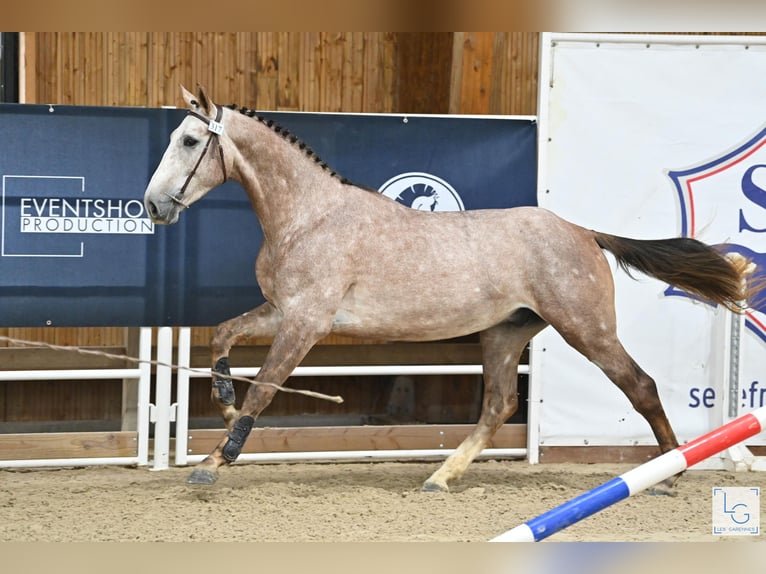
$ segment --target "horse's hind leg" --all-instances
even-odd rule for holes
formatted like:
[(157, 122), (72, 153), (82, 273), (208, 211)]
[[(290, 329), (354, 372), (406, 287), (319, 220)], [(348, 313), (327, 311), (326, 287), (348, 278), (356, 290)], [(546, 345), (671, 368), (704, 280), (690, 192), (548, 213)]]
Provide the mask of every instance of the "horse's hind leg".
[(528, 341), (547, 324), (531, 311), (523, 309), (516, 312), (509, 322), (495, 326), (481, 333), (482, 356), (484, 373), (484, 391), (482, 411), (476, 427), (472, 432), (445, 461), (440, 468), (427, 479), (423, 486), (423, 491), (447, 491), (449, 482), (459, 478), (474, 459), (485, 448), (496, 431), (514, 414), (518, 407), (517, 384), (519, 359)]
[[(663, 453), (678, 447), (678, 441), (662, 406), (655, 381), (641, 369), (624, 348), (617, 337), (613, 321), (607, 321), (608, 317), (599, 317), (586, 322), (574, 319), (562, 323), (551, 321), (551, 325), (559, 331), (566, 341), (602, 370), (613, 383), (625, 394), (636, 411), (643, 416), (650, 426)], [(666, 486), (671, 487), (680, 475), (663, 481)]]
[[(639, 367), (631, 357), (622, 348), (622, 353), (600, 359), (594, 360), (614, 383), (623, 391), (637, 412), (642, 415), (649, 424), (655, 436), (662, 454), (678, 447), (678, 441), (667, 417), (660, 400), (655, 381)], [(661, 482), (665, 487), (671, 488), (680, 477), (680, 473)], [(669, 494), (670, 490), (655, 487), (649, 491), (653, 493)]]
[(238, 412), (235, 406), (236, 395), (231, 377), (228, 356), (231, 349), (237, 342), (246, 338), (256, 337), (269, 338), (274, 336), (281, 321), (281, 314), (271, 305), (266, 303), (248, 312), (243, 314), (219, 325), (211, 341), (212, 363), (212, 377), (211, 400), (218, 408), (229, 431), (238, 416)]

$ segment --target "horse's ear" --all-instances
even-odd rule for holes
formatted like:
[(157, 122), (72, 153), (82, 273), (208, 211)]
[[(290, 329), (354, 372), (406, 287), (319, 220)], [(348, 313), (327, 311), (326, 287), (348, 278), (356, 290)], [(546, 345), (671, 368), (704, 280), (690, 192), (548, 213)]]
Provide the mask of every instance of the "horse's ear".
[(202, 108), (208, 116), (212, 116), (214, 112), (212, 101), (208, 98), (203, 87), (197, 83), (198, 99), (200, 104)]
[(200, 104), (196, 96), (193, 94), (182, 85), (179, 84), (182, 94), (183, 98), (187, 105), (191, 108), (195, 108), (199, 109)]

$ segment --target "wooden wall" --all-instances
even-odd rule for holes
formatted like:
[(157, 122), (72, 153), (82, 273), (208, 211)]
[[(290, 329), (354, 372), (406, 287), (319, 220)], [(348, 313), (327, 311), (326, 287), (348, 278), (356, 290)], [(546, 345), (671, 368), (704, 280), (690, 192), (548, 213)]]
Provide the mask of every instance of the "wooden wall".
[[(442, 32), (438, 33), (344, 32), (291, 33), (61, 32), (37, 32), (21, 34), (21, 101), (27, 103), (105, 106), (145, 106), (182, 105), (177, 84), (192, 88), (199, 82), (217, 102), (242, 104), (255, 109), (328, 112), (468, 114), (536, 114), (539, 33)], [(120, 383), (86, 382), (53, 383), (45, 390), (20, 383), (0, 384), (0, 420), (67, 420), (79, 417), (104, 418), (119, 411)], [(109, 328), (19, 328), (0, 328), (0, 335), (55, 344), (118, 348), (127, 346), (129, 332), (120, 326)], [(448, 379), (444, 388), (422, 385), (420, 412), (428, 419), (440, 410), (462, 421), (475, 415), (477, 376)], [(344, 394), (350, 406), (360, 411), (377, 408), (387, 391), (385, 381), (372, 382), (380, 391), (355, 399), (330, 381), (317, 381), (318, 390)], [(34, 362), (35, 356), (69, 365), (72, 360), (41, 353), (19, 353), (4, 348), (4, 368), (18, 368), (20, 361)], [(278, 398), (268, 412), (326, 408), (321, 404), (287, 396)], [(212, 415), (206, 390), (193, 397), (193, 416)], [(212, 327), (194, 327), (192, 344), (200, 350), (208, 345)], [(331, 336), (322, 342), (339, 346), (361, 342)], [(72, 396), (91, 397), (75, 401)]]
[(234, 102), (261, 109), (283, 110), (384, 112), (392, 109), (396, 37), (391, 33), (206, 33), (51, 32), (25, 35), (25, 49), (33, 51), (28, 60), (35, 70), (26, 74), (26, 101), (77, 105), (144, 106), (174, 105), (179, 102), (178, 83), (191, 88), (199, 82), (222, 103)]
[(25, 102), (105, 106), (158, 106), (179, 104), (178, 83), (192, 87), (199, 82), (222, 103), (234, 102), (259, 109), (340, 112), (465, 113), (536, 114), (538, 33), (444, 33), (330, 33), (212, 33), (40, 32), (23, 34), (26, 69), (23, 80)]

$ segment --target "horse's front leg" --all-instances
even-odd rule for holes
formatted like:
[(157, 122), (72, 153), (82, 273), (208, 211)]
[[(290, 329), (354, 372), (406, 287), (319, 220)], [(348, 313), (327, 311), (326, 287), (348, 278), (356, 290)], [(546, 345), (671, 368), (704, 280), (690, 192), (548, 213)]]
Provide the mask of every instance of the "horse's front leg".
[(233, 425), (238, 416), (238, 412), (235, 406), (236, 395), (233, 382), (230, 376), (229, 355), (231, 348), (239, 341), (251, 337), (271, 338), (275, 336), (282, 319), (281, 313), (268, 302), (250, 311), (223, 323), (218, 326), (211, 341), (212, 363), (212, 377), (211, 400), (219, 410), (228, 430), (232, 430)]
[[(217, 479), (217, 471), (220, 466), (234, 462), (239, 455), (252, 429), (255, 419), (272, 400), (278, 389), (272, 385), (281, 386), (315, 343), (330, 331), (331, 319), (326, 321), (312, 321), (302, 317), (297, 320), (283, 320), (260, 370), (247, 392), (241, 408), (230, 420), (229, 431), (210, 454), (194, 469), (187, 482), (197, 484), (213, 484)], [(272, 383), (267, 385), (257, 383)]]

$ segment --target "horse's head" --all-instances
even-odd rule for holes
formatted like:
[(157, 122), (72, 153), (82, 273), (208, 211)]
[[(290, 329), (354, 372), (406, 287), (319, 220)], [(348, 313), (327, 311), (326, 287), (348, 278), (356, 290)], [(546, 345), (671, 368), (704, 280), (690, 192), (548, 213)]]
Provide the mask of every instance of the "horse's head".
[(188, 115), (172, 133), (169, 144), (145, 191), (144, 202), (148, 214), (156, 224), (172, 224), (177, 221), (181, 211), (204, 196), (208, 191), (226, 180), (227, 174), (222, 118), (223, 108), (214, 104), (200, 86), (196, 96), (181, 86), (183, 97), (189, 108)]

